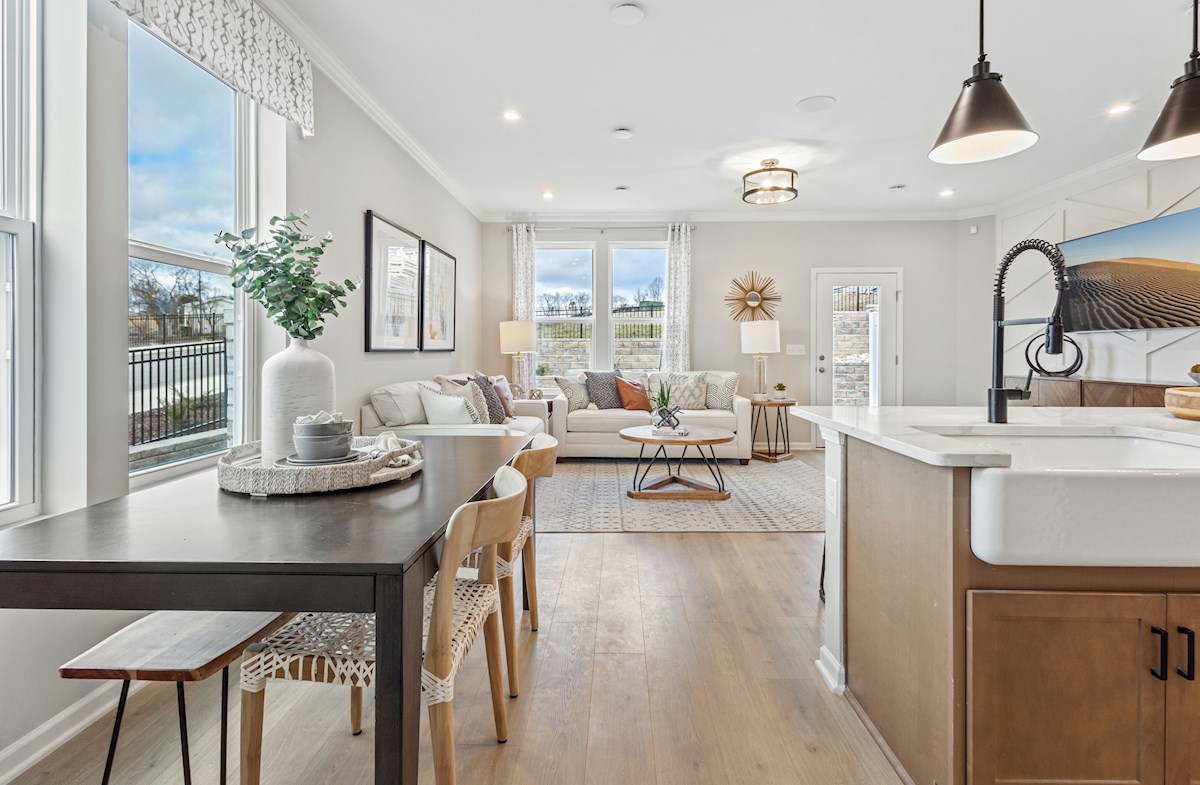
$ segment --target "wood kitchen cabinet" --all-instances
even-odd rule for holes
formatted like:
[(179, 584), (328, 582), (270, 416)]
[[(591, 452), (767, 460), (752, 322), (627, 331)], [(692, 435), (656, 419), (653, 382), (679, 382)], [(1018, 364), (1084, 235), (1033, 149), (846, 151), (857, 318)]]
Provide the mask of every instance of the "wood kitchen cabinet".
[(1044, 782), (1085, 785), (1119, 782), (1146, 785), (1192, 785), (1200, 782), (1200, 685), (1195, 678), (1195, 630), (1200, 628), (1200, 594), (973, 591), (968, 593), (968, 762), (971, 785)]

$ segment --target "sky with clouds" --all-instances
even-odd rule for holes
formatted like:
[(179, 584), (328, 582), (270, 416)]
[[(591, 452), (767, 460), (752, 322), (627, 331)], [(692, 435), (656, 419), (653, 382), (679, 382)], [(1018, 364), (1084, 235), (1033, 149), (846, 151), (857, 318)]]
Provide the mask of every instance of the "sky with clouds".
[(234, 92), (179, 53), (132, 22), (129, 26), (129, 217), (131, 239), (208, 256), (226, 255), (225, 249), (213, 243), (215, 232), (235, 229)]
[[(537, 251), (536, 264), (536, 296), (549, 292), (572, 292), (592, 290), (592, 278), (593, 274), (592, 253), (590, 249), (554, 249), (542, 248)], [(666, 248), (614, 248), (612, 294), (623, 296), (632, 303), (638, 290), (645, 290), (655, 277), (665, 277)]]

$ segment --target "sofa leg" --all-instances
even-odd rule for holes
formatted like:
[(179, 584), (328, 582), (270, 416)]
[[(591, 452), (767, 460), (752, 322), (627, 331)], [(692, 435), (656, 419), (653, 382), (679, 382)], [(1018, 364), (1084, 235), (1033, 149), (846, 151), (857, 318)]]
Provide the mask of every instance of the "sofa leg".
[(744, 466), (749, 464), (750, 463), (750, 459), (739, 459), (740, 465)]
[(556, 463), (564, 463), (566, 458), (562, 457), (556, 457)]

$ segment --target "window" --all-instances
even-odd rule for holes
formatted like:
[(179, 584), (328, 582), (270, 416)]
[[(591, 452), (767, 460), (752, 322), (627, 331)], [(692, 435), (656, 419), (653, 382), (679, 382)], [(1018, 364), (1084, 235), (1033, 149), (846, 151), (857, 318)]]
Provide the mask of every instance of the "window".
[(0, 524), (38, 513), (34, 493), (34, 230), (29, 173), (34, 170), (31, 122), (34, 115), (31, 63), (35, 62), (31, 49), (33, 23), (28, 0), (0, 0), (0, 278), (4, 285), (0, 297), (0, 391)]
[(595, 314), (594, 303), (593, 268), (594, 247), (586, 244), (563, 245), (553, 244), (539, 244), (536, 252), (535, 293), (535, 317), (537, 324), (537, 344), (536, 373), (538, 386), (554, 386), (553, 376), (593, 367)]
[(612, 366), (623, 370), (656, 371), (660, 368), (664, 307), (666, 264), (666, 244), (652, 244), (627, 245), (612, 243), (611, 248), (612, 307), (610, 325), (612, 344)]
[(217, 231), (241, 229), (238, 216), (251, 214), (242, 196), (252, 159), (248, 104), (231, 89), (136, 24), (129, 23), (129, 292), (128, 311), (129, 367), (128, 374), (130, 471), (135, 472), (221, 452), (237, 441), (238, 325), (242, 299), (230, 286), (227, 250), (213, 242)]

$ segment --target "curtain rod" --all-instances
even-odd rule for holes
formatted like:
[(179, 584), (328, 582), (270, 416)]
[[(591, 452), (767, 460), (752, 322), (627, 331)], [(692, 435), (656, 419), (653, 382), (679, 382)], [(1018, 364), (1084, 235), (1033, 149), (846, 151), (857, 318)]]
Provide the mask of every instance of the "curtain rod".
[[(541, 232), (564, 231), (598, 231), (603, 234), (605, 231), (620, 230), (655, 230), (668, 231), (669, 225), (621, 226), (550, 226), (542, 227), (534, 225), (535, 231)], [(512, 232), (512, 224), (506, 226), (506, 231)], [(688, 224), (689, 228), (693, 230), (697, 228), (695, 224)]]

